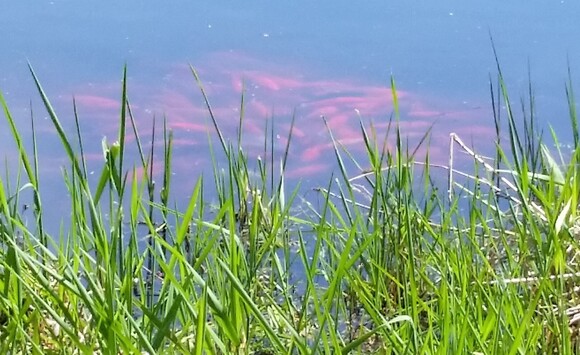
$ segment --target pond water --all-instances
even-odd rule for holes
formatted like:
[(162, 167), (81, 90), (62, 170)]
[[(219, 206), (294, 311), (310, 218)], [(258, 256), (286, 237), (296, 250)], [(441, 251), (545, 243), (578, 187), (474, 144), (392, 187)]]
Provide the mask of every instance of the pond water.
[[(152, 119), (166, 119), (175, 136), (173, 189), (190, 191), (195, 178), (210, 168), (207, 132), (208, 114), (188, 65), (199, 72), (224, 134), (234, 140), (239, 115), (242, 91), (245, 98), (245, 148), (253, 158), (262, 154), (266, 124), (273, 125), (277, 153), (283, 149), (293, 115), (296, 121), (287, 176), (310, 186), (326, 181), (335, 167), (329, 135), (321, 117), (325, 117), (336, 139), (356, 154), (363, 151), (359, 120), (383, 133), (394, 109), (389, 80), (396, 79), (402, 134), (415, 142), (433, 125), (430, 152), (434, 160), (447, 160), (448, 133), (454, 132), (484, 150), (491, 145), (494, 132), (488, 81), (497, 71), (490, 37), (494, 41), (505, 78), (515, 103), (526, 94), (529, 75), (535, 88), (537, 113), (541, 123), (553, 125), (568, 140), (565, 86), (569, 61), (573, 80), (578, 81), (580, 43), (577, 39), (580, 2), (523, 1), (474, 3), (454, 1), (428, 2), (367, 1), (362, 4), (344, 1), (274, 3), (263, 1), (200, 3), (177, 1), (161, 4), (139, 1), (113, 2), (25, 1), (2, 5), (0, 20), (3, 37), (0, 61), (0, 88), (23, 132), (29, 132), (31, 108), (37, 120), (44, 187), (62, 185), (60, 168), (65, 164), (64, 153), (42, 107), (26, 64), (28, 60), (33, 66), (67, 130), (74, 134), (72, 99), (76, 100), (89, 159), (95, 167), (102, 160), (101, 141), (104, 135), (114, 141), (116, 134), (123, 65), (127, 64), (129, 97), (145, 143), (149, 138)], [(14, 148), (4, 119), (0, 123), (0, 151), (9, 163), (15, 163)], [(43, 198), (57, 202), (64, 190), (54, 187)]]

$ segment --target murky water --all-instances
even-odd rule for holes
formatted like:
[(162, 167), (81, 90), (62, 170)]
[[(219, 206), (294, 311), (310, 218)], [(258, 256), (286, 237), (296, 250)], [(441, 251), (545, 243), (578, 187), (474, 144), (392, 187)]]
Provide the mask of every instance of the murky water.
[[(566, 134), (567, 113), (564, 88), (568, 59), (575, 79), (580, 49), (576, 19), (580, 9), (577, 2), (525, 2), (472, 4), (447, 1), (434, 3), (423, 1), (406, 4), (372, 1), (362, 4), (339, 2), (275, 4), (263, 1), (198, 4), (183, 2), (154, 5), (130, 0), (120, 4), (110, 1), (90, 4), (67, 1), (25, 1), (2, 6), (0, 21), (3, 36), (0, 63), (0, 86), (23, 132), (28, 130), (31, 107), (37, 120), (45, 187), (58, 183), (64, 154), (41, 106), (25, 62), (33, 65), (67, 129), (73, 134), (72, 99), (76, 98), (89, 160), (95, 167), (102, 160), (101, 141), (104, 135), (114, 141), (120, 106), (122, 66), (128, 64), (130, 98), (144, 142), (148, 141), (152, 119), (166, 119), (175, 136), (174, 187), (189, 190), (193, 179), (209, 168), (208, 145), (208, 113), (188, 65), (198, 69), (223, 132), (233, 140), (239, 120), (242, 92), (245, 98), (244, 149), (253, 157), (262, 157), (266, 128), (273, 126), (276, 152), (284, 150), (292, 116), (296, 121), (287, 176), (313, 185), (325, 181), (334, 168), (329, 128), (337, 140), (355, 154), (364, 151), (358, 123), (373, 124), (380, 136), (384, 133), (393, 110), (390, 76), (395, 77), (400, 108), (401, 131), (413, 144), (432, 126), (430, 154), (434, 160), (447, 160), (449, 132), (455, 132), (482, 149), (489, 145), (493, 134), (488, 82), (497, 73), (489, 35), (493, 37), (505, 76), (515, 102), (525, 94), (530, 65), (540, 120)], [(0, 120), (0, 149), (10, 165), (16, 161), (10, 153), (14, 149), (5, 122)], [(56, 202), (63, 192), (55, 187), (46, 194)]]

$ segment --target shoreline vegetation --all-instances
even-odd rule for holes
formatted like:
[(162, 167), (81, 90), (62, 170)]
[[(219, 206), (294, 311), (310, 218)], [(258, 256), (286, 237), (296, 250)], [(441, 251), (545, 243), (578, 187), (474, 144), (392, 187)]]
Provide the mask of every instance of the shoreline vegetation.
[[(551, 137), (557, 148), (549, 150), (535, 124), (532, 92), (519, 114), (512, 106), (501, 74), (489, 83), (496, 131), (495, 156), (483, 158), (456, 135), (450, 135), (450, 157), (448, 166), (430, 164), (428, 130), (419, 144), (428, 148), (420, 162), (397, 129), (398, 111), (395, 82), (391, 80), (394, 108), (388, 139), (397, 143), (389, 152), (372, 127), (360, 126), (368, 160), (359, 162), (331, 136), (338, 171), (324, 187), (317, 188), (318, 204), (300, 200), (298, 188), (287, 192), (284, 174), (292, 134), (282, 155), (274, 157), (273, 143), (264, 137), (265, 160), (250, 161), (242, 150), (243, 96), (238, 134), (232, 142), (224, 137), (198, 75), (192, 67), (192, 80), (199, 85), (218, 140), (214, 144), (209, 136), (214, 175), (193, 181), (188, 205), (179, 211), (171, 203), (171, 131), (153, 132), (163, 143), (163, 180), (156, 185), (153, 181), (153, 146), (147, 148), (137, 137), (138, 165), (127, 163), (125, 136), (130, 133), (139, 137), (128, 99), (125, 68), (121, 92), (118, 141), (103, 144), (103, 160), (96, 186), (89, 185), (81, 129), (75, 107), (76, 133), (65, 132), (33, 69), (29, 68), (68, 159), (62, 177), (69, 209), (59, 235), (47, 235), (43, 212), (51, 203), (42, 199), (33, 117), (31, 149), (23, 140), (3, 96), (0, 101), (19, 155), (18, 167), (8, 167), (0, 182), (0, 352), (8, 354), (90, 353), (277, 354), (385, 354), (464, 353), (473, 354), (576, 353), (580, 351), (579, 253), (580, 137), (571, 82), (566, 85), (573, 142), (572, 153), (563, 152), (553, 131)], [(21, 193), (32, 193), (35, 223), (27, 223), (22, 213)], [(473, 171), (458, 171), (452, 166), (459, 151), (473, 162)], [(208, 185), (217, 192), (217, 207), (210, 209), (204, 192)], [(365, 172), (353, 177), (346, 172), (345, 162), (353, 163)], [(437, 186), (435, 176), (447, 176), (447, 186)], [(223, 162), (214, 158), (218, 152), (227, 156)], [(296, 213), (297, 207), (309, 213)]]

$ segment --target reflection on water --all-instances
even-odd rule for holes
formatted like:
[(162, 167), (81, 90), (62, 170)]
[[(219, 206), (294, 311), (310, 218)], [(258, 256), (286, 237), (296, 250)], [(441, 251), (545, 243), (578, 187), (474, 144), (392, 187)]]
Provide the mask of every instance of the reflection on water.
[[(380, 141), (386, 132), (394, 110), (392, 91), (386, 78), (385, 85), (370, 84), (348, 78), (323, 78), (304, 75), (294, 68), (269, 68), (267, 64), (249, 56), (229, 52), (214, 54), (196, 65), (211, 102), (213, 111), (225, 136), (234, 140), (239, 122), (242, 94), (244, 99), (243, 128), (245, 150), (254, 158), (262, 155), (268, 127), (273, 124), (276, 150), (280, 153), (284, 149), (293, 116), (296, 120), (291, 143), (288, 177), (311, 178), (320, 175), (327, 176), (334, 167), (333, 146), (329, 132), (331, 131), (336, 141), (353, 153), (364, 153), (364, 144), (360, 128), (361, 121), (369, 130), (372, 124)], [(176, 179), (192, 173), (191, 168), (198, 169), (200, 165), (209, 164), (207, 157), (208, 133), (214, 130), (206, 107), (188, 66), (179, 65), (166, 75), (164, 86), (155, 91), (135, 80), (129, 88), (133, 111), (139, 122), (142, 139), (147, 142), (150, 132), (149, 123), (154, 117), (166, 119), (175, 136), (176, 153), (174, 163)], [(401, 131), (412, 147), (431, 129), (431, 140), (437, 143), (430, 147), (431, 159), (440, 162), (446, 159), (446, 143), (450, 132), (456, 132), (477, 144), (490, 139), (493, 135), (490, 110), (483, 108), (483, 104), (446, 102), (444, 98), (423, 96), (397, 88)], [(119, 110), (119, 87), (115, 87), (116, 83), (101, 83), (77, 88), (75, 96), (83, 128), (96, 138), (103, 136), (115, 137)], [(386, 147), (392, 148), (395, 139), (393, 134)]]

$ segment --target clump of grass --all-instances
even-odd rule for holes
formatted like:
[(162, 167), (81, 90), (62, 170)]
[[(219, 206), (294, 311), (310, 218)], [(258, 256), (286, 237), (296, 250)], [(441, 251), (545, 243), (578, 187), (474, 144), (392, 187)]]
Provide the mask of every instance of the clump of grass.
[[(223, 134), (198, 74), (192, 69), (193, 81), (199, 85), (218, 144), (210, 146), (214, 174), (194, 180), (186, 207), (178, 211), (171, 196), (172, 133), (163, 123), (161, 163), (154, 158), (155, 122), (152, 129), (153, 142), (149, 148), (142, 145), (129, 102), (125, 70), (121, 93), (118, 137), (114, 143), (103, 141), (103, 160), (96, 185), (89, 185), (80, 120), (74, 106), (76, 131), (70, 135), (64, 129), (35, 73), (30, 69), (41, 98), (59, 137), (70, 165), (63, 167), (63, 181), (68, 191), (69, 215), (59, 235), (49, 235), (43, 217), (44, 209), (34, 131), (29, 153), (4, 98), (0, 98), (19, 156), (15, 182), (0, 178), (0, 350), (5, 353), (279, 353), (569, 353), (578, 351), (577, 265), (579, 136), (571, 83), (566, 86), (575, 148), (566, 162), (562, 152), (548, 150), (533, 120), (533, 95), (519, 120), (515, 115), (500, 72), (497, 89), (491, 84), (497, 138), (494, 160), (482, 156), (455, 134), (450, 137), (450, 165), (432, 165), (428, 151), (422, 162), (415, 157), (419, 146), (430, 144), (428, 131), (416, 147), (410, 147), (398, 129), (398, 108), (394, 79), (391, 84), (395, 106), (390, 128), (381, 139), (372, 126), (359, 125), (367, 153), (365, 162), (353, 157), (331, 134), (338, 170), (325, 187), (317, 188), (320, 204), (298, 201), (299, 188), (287, 192), (285, 172), (290, 142), (279, 157), (274, 154), (274, 127), (264, 139), (264, 158), (253, 161), (243, 151), (244, 99), (242, 95), (238, 133), (233, 142)], [(32, 191), (35, 222), (27, 225), (20, 208), (22, 191)], [(463, 150), (473, 162), (474, 171), (462, 172), (453, 168), (457, 150)], [(128, 130), (135, 134), (138, 154), (134, 161), (126, 154)], [(163, 164), (161, 187), (153, 184), (153, 164)], [(217, 192), (217, 204), (211, 212), (206, 192), (210, 187)], [(438, 186), (436, 176), (447, 175), (448, 187)], [(307, 218), (295, 213), (296, 205), (310, 210)], [(386, 139), (396, 139), (395, 150), (386, 150)], [(360, 168), (360, 172), (347, 172), (348, 160)]]

